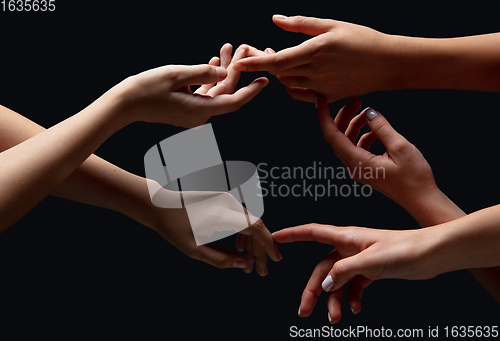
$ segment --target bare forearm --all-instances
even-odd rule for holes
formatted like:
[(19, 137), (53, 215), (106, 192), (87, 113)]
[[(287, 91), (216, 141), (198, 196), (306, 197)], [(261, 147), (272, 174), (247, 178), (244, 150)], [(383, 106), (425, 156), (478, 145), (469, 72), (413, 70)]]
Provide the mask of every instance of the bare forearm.
[[(50, 194), (59, 197), (83, 203), (115, 210), (118, 210), (117, 203), (117, 198), (123, 197), (120, 194), (122, 182), (126, 179), (130, 180), (135, 176), (93, 154), (92, 154), (72, 173), (63, 181), (52, 190)], [(7, 108), (0, 106), (0, 120), (2, 124), (0, 127), (0, 153), (23, 142), (46, 130), (45, 128), (23, 116)]]
[(457, 38), (435, 39), (407, 37), (395, 36), (400, 43), (401, 63), (400, 73), (401, 79), (400, 88), (439, 88), (484, 91), (500, 92), (500, 33)]
[[(419, 205), (407, 205), (406, 209), (415, 219), (421, 227), (433, 226), (448, 222), (466, 216), (466, 214), (442, 192), (437, 189), (428, 197), (421, 201)], [(500, 303), (500, 267), (492, 267), (488, 268), (472, 268), (468, 270), (495, 299)], [(418, 200), (412, 202), (418, 204)]]
[[(429, 228), (435, 232), (441, 250), (437, 250), (436, 259), (440, 258), (447, 259), (448, 266), (452, 268), (457, 266), (457, 264), (464, 263), (460, 268), (468, 268), (468, 270), (489, 293), (500, 303), (500, 267), (498, 261), (500, 254), (495, 255), (498, 249), (496, 245), (500, 240), (500, 226), (496, 226), (492, 220), (500, 211), (500, 207), (494, 207), (480, 211), (468, 216), (458, 213), (454, 204), (447, 206), (441, 206), (442, 212), (437, 209), (426, 218), (421, 218), (421, 221), (434, 222), (437, 224), (443, 223), (443, 218), (456, 214), (457, 221), (442, 225)], [(444, 250), (442, 257), (438, 253)]]
[(0, 153), (0, 164), (2, 164), (2, 171), (0, 175), (0, 214), (2, 218), (0, 225), (0, 231), (3, 231), (25, 214), (77, 169), (93, 152), (97, 147), (122, 126), (123, 122), (116, 119), (117, 112), (120, 108), (113, 93), (107, 93), (83, 111), (47, 130), (30, 125), (22, 135), (21, 139), (27, 138), (22, 142), (10, 138), (10, 142), (2, 142), (3, 150), (11, 144), (16, 145)]

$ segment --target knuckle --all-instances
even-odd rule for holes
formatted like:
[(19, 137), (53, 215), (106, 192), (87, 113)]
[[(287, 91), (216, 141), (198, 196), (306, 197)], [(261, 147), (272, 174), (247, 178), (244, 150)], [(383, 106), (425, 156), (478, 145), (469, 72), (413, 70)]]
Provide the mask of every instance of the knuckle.
[(304, 24), (307, 19), (305, 16), (297, 15), (299, 16), (295, 16), (294, 15), (293, 20), (295, 20), (296, 24), (300, 25)]
[(249, 50), (247, 49), (250, 49), (250, 45), (246, 44), (242, 44), (236, 49), (238, 50), (245, 49)]
[(346, 272), (346, 268), (344, 263), (343, 261), (339, 261), (335, 263), (331, 271), (331, 273), (333, 278), (338, 279)]
[(287, 68), (288, 62), (288, 58), (286, 57), (284, 57), (278, 54), (276, 54), (273, 62), (275, 71), (285, 70)]
[(191, 246), (189, 246), (184, 250), (183, 251), (188, 257), (196, 260), (200, 260), (199, 255), (198, 251), (197, 253), (197, 248), (193, 245)]
[(398, 139), (391, 147), (392, 150), (396, 153), (405, 154), (414, 149), (413, 145), (406, 140), (407, 139), (401, 138), (403, 139)]

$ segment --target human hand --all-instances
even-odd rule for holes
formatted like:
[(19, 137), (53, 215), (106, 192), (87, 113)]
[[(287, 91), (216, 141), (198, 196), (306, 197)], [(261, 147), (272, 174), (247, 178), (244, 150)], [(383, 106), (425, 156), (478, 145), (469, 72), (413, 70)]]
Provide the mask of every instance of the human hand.
[[(226, 192), (182, 191), (182, 200), (187, 205), (204, 201), (204, 205), (197, 207), (194, 217), (191, 211), (189, 218), (186, 208), (178, 209), (168, 209), (150, 206), (156, 219), (149, 226), (155, 230), (165, 239), (190, 257), (207, 263), (220, 268), (242, 268), (247, 272), (251, 272), (254, 261), (256, 270), (261, 276), (267, 275), (267, 256), (276, 261), (282, 260), (277, 245), (262, 220), (252, 216), (250, 212), (246, 211), (233, 196)], [(251, 225), (241, 231), (237, 241), (238, 248), (241, 252), (241, 242), (246, 243), (247, 248), (245, 257), (235, 252), (223, 249), (209, 244), (205, 244), (197, 246), (193, 232), (193, 226), (196, 226), (196, 234), (198, 238), (205, 238), (209, 240), (213, 231), (227, 231), (236, 230), (243, 222), (249, 221)], [(154, 201), (179, 200), (179, 193), (165, 190), (151, 180), (147, 180), (150, 186), (158, 187)], [(198, 222), (194, 225), (193, 218)]]
[[(238, 110), (242, 106), (258, 94), (262, 88), (268, 84), (267, 78), (263, 77), (257, 79), (247, 86), (234, 92), (240, 73), (233, 69), (234, 62), (246, 57), (247, 49), (243, 47), (235, 52), (234, 58), (231, 58), (231, 45), (227, 44), (222, 47), (220, 59), (215, 57), (208, 64), (188, 66), (180, 65), (169, 65), (149, 70), (128, 78), (117, 86), (123, 93), (125, 113), (122, 117), (126, 124), (136, 121), (142, 121), (164, 123), (191, 128), (204, 124), (211, 116), (218, 115)], [(199, 85), (203, 85), (194, 92), (190, 90), (190, 85)], [(217, 67), (220, 60), (221, 66)]]
[[(424, 219), (419, 212), (423, 210), (420, 207), (436, 200), (443, 201), (441, 192), (436, 185), (431, 168), (419, 150), (396, 131), (380, 113), (370, 108), (356, 115), (361, 105), (361, 101), (356, 97), (340, 110), (334, 120), (331, 116), (326, 101), (318, 97), (317, 104), (317, 112), (320, 124), (325, 138), (345, 166), (350, 176), (355, 180), (368, 185), (395, 201), (409, 211), (418, 220)], [(383, 155), (374, 155), (369, 150), (372, 143), (378, 138), (387, 150)], [(364, 125), (368, 125), (371, 131), (361, 136), (356, 144), (360, 130)]]
[(285, 86), (292, 98), (313, 103), (317, 96), (324, 97), (329, 102), (360, 95), (377, 90), (385, 90), (399, 88), (398, 81), (399, 75), (397, 66), (400, 62), (400, 50), (398, 41), (396, 36), (390, 36), (366, 27), (339, 21), (300, 16), (290, 17), (276, 15), (272, 18), (276, 25), (287, 31), (304, 33), (314, 37), (297, 46), (285, 49), (274, 54), (250, 53), (248, 58), (241, 60), (235, 64), (234, 69), (241, 71), (267, 71), (277, 76), (278, 80)]
[(431, 260), (433, 251), (432, 233), (427, 229), (396, 231), (354, 227), (339, 227), (315, 224), (310, 224), (285, 229), (273, 233), (274, 240), (279, 243), (288, 243), (298, 241), (313, 241), (332, 245), (336, 248), (326, 256), (315, 268), (303, 292), (299, 312), (299, 316), (308, 317), (312, 312), (322, 289), (328, 292), (327, 304), (329, 322), (335, 323), (341, 320), (341, 300), (345, 284), (349, 281), (347, 300), (354, 314), (361, 311), (361, 297), (365, 288), (375, 280), (386, 278), (413, 279), (430, 279), (439, 273), (434, 266), (437, 262)]

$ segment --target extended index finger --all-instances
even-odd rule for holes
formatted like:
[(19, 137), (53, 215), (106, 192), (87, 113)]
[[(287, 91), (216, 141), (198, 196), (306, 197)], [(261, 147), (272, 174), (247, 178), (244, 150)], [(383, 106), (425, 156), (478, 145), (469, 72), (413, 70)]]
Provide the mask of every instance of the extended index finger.
[(292, 227), (286, 228), (273, 233), (272, 235), (274, 240), (279, 243), (289, 243), (299, 241), (314, 241), (326, 244), (332, 245), (342, 235), (338, 227), (326, 225), (314, 224), (308, 224)]
[(282, 50), (276, 53), (272, 54), (250, 57), (241, 60), (234, 64), (234, 69), (238, 71), (260, 71), (277, 72), (285, 70), (309, 63), (310, 59), (310, 50), (306, 48), (305, 43), (300, 44), (300, 45)]

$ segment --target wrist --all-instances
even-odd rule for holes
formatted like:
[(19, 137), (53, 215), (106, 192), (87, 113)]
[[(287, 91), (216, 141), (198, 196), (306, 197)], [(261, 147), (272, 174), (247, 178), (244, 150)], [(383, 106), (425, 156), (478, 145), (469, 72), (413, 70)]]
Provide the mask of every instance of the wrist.
[(436, 185), (430, 189), (423, 192), (419, 196), (412, 195), (410, 200), (403, 200), (397, 201), (419, 224), (422, 227), (430, 226), (439, 224), (454, 220), (466, 215), (455, 203), (453, 203)]
[(383, 34), (383, 45), (385, 48), (381, 50), (381, 56), (383, 61), (381, 67), (378, 69), (382, 72), (379, 76), (379, 78), (382, 82), (379, 90), (394, 90), (406, 88), (406, 65), (404, 65), (403, 52), (404, 39), (406, 37), (395, 35)]
[(129, 77), (124, 80), (113, 87), (97, 100), (109, 104), (114, 110), (111, 111), (112, 119), (118, 130), (128, 125), (137, 121), (137, 115), (134, 115), (134, 111), (137, 94), (137, 86), (134, 77)]

